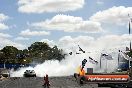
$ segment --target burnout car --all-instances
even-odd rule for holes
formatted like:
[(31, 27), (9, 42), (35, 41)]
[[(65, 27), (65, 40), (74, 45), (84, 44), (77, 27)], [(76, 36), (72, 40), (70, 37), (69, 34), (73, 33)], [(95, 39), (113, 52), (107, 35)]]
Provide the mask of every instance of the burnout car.
[(24, 73), (24, 77), (36, 77), (36, 74), (34, 70), (26, 70)]
[(4, 77), (10, 77), (10, 73), (9, 70), (5, 69), (0, 69), (0, 75)]

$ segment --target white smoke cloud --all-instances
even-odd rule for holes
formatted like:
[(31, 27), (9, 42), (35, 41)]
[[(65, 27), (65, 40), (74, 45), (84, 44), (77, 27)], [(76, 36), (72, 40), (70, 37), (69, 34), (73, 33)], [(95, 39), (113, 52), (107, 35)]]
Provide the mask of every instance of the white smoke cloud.
[[(24, 70), (30, 70), (28, 69), (32, 70), (36, 70), (35, 71), (37, 75), (37, 76), (42, 77), (46, 74), (48, 74), (50, 76), (62, 76), (73, 75), (74, 72), (77, 72), (77, 69), (80, 64), (81, 66), (81, 62), (85, 57), (86, 59), (86, 55), (82, 54), (84, 55), (71, 55), (67, 56), (65, 60), (63, 60), (60, 62), (56, 60), (51, 61), (47, 61), (41, 64), (36, 65), (33, 69), (33, 67), (21, 68), (21, 69), (17, 71), (13, 71), (12, 69), (11, 74), (11, 76), (14, 77), (22, 77), (24, 72), (26, 71)], [(92, 64), (91, 65), (89, 62), (88, 67), (93, 67)]]
[[(83, 59), (87, 59), (88, 61), (86, 64), (85, 71), (87, 67), (88, 68), (94, 68), (94, 71), (99, 72), (104, 71), (106, 68), (106, 62), (104, 59), (102, 62), (103, 68), (101, 69), (99, 68), (100, 64), (95, 65), (95, 64), (90, 63), (88, 57), (89, 59), (89, 56), (93, 58), (99, 62), (100, 62), (100, 57), (101, 53), (110, 53), (113, 57), (114, 60), (111, 60), (107, 61), (107, 68), (109, 72), (115, 70), (113, 69), (117, 68), (117, 60), (118, 50), (120, 49), (124, 49), (128, 44), (129, 39), (131, 39), (132, 41), (132, 37), (131, 36), (128, 38), (129, 35), (125, 34), (126, 35), (109, 35), (97, 38), (97, 39), (92, 37), (86, 36), (80, 36), (73, 38), (70, 36), (66, 36), (61, 38), (58, 42), (58, 46), (64, 50), (68, 55), (66, 57), (66, 59), (65, 59), (60, 62), (55, 60), (49, 61), (47, 61), (41, 64), (36, 65), (34, 68), (30, 67), (26, 68), (21, 68), (20, 70), (16, 71), (12, 71), (11, 77), (12, 76), (23, 76), (24, 71), (27, 69), (34, 69), (37, 75), (38, 76), (42, 77), (43, 76), (46, 74), (47, 74), (50, 76), (62, 76), (73, 75), (76, 71), (77, 73), (77, 68), (78, 68), (80, 64), (81, 66), (81, 62)], [(87, 52), (85, 53), (79, 51), (78, 45), (85, 51)], [(68, 54), (69, 52), (73, 52), (73, 54), (71, 55)], [(76, 54), (76, 52), (82, 53), (80, 54)], [(112, 62), (112, 66), (111, 64)]]

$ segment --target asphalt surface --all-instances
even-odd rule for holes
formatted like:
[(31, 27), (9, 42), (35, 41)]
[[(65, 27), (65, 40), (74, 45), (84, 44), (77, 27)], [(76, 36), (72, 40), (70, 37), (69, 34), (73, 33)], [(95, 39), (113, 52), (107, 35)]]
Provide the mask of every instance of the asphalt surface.
[[(41, 85), (43, 85), (43, 78), (37, 77), (32, 77), (28, 78), (22, 77), (20, 78), (10, 78), (0, 81), (0, 88), (45, 88)], [(51, 85), (50, 88), (111, 88), (109, 87), (98, 87), (98, 84), (89, 84), (79, 85), (76, 81), (72, 76), (67, 76), (69, 77), (50, 77), (49, 80)]]

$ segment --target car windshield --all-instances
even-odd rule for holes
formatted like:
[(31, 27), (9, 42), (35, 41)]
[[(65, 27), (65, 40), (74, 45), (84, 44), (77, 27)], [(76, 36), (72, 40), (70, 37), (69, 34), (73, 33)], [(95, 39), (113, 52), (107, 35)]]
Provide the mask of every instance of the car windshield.
[(9, 73), (8, 70), (4, 70), (0, 72), (1, 73)]
[(33, 70), (26, 70), (26, 72), (30, 72), (35, 73), (35, 71)]
[(31, 70), (31, 72), (36, 72), (33, 70)]

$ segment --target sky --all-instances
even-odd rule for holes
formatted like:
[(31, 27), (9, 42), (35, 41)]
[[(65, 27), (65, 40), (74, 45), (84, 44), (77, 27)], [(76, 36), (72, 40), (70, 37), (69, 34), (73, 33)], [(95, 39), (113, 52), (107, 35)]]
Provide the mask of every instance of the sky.
[[(129, 41), (130, 39), (131, 41), (132, 37), (128, 35), (128, 21), (129, 23), (131, 16), (132, 18), (132, 0), (1, 0), (0, 3), (0, 47), (1, 49), (6, 46), (9, 45), (17, 47), (19, 49), (24, 49), (31, 45), (33, 43), (39, 41), (43, 42), (47, 42), (50, 46), (58, 45), (62, 48), (67, 48), (67, 47), (71, 48), (75, 46), (79, 45), (86, 49), (88, 49), (92, 51), (94, 49), (101, 50), (109, 48), (110, 49), (120, 48), (128, 46)], [(130, 17), (127, 17), (129, 13)]]

